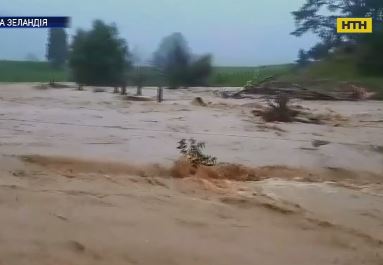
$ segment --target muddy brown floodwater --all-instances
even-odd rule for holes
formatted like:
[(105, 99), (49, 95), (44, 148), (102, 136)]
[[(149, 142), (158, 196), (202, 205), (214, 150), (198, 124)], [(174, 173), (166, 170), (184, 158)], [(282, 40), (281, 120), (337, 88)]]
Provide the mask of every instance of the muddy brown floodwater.
[[(217, 264), (222, 265), (273, 264), (383, 264), (383, 103), (376, 101), (344, 102), (296, 101), (291, 103), (323, 117), (323, 124), (283, 123), (265, 123), (251, 113), (253, 109), (265, 103), (265, 99), (221, 99), (215, 92), (226, 88), (199, 88), (176, 90), (164, 90), (164, 102), (128, 100), (109, 91), (94, 93), (92, 87), (80, 92), (72, 88), (54, 89), (37, 89), (34, 84), (0, 84), (0, 265), (47, 264), (159, 264)], [(213, 167), (201, 167), (192, 174), (188, 163), (181, 160), (176, 144), (181, 138), (193, 138), (206, 143), (205, 152), (216, 157), (221, 163)], [(156, 97), (155, 88), (143, 88), (143, 96)], [(196, 104), (195, 97), (200, 97), (205, 104)], [(129, 93), (134, 94), (135, 89), (129, 88)]]

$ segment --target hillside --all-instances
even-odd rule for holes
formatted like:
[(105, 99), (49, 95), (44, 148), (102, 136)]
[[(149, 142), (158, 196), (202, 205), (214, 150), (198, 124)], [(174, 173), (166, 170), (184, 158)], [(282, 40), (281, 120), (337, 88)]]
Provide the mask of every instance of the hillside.
[(340, 82), (349, 82), (357, 84), (378, 93), (378, 98), (383, 99), (383, 77), (367, 76), (360, 73), (357, 68), (355, 60), (352, 56), (340, 55), (335, 55), (320, 62), (316, 62), (302, 69), (295, 69), (280, 77), (279, 79), (283, 81), (290, 81), (299, 83), (314, 80), (325, 80), (324, 85), (327, 86), (322, 88), (327, 90), (329, 85), (334, 85)]

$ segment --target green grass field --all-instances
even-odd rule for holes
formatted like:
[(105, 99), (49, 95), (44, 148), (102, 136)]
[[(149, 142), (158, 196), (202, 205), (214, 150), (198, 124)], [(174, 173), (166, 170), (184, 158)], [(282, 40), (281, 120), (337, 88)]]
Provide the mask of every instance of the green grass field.
[[(303, 69), (298, 69), (292, 64), (252, 67), (214, 67), (213, 73), (208, 83), (212, 86), (229, 86), (241, 87), (245, 85), (247, 81), (252, 80), (262, 79), (269, 76), (275, 76), (279, 80), (295, 82), (297, 83), (312, 80), (324, 79), (327, 80), (326, 85), (344, 81), (360, 84), (370, 89), (378, 92), (379, 98), (383, 98), (383, 77), (374, 77), (364, 76), (359, 73), (352, 58), (338, 55), (319, 62), (313, 63)], [(52, 80), (58, 82), (71, 81), (67, 70), (55, 70), (51, 68), (47, 62), (13, 61), (0, 61), (0, 82), (48, 82)], [(146, 78), (145, 85), (149, 85), (154, 86), (159, 84), (161, 78), (154, 68), (150, 67), (143, 67), (142, 70)]]
[[(12, 61), (0, 61), (0, 82), (48, 82), (52, 80), (59, 82), (66, 81), (71, 81), (68, 72), (64, 70), (52, 70), (47, 62)], [(248, 67), (215, 67), (209, 82), (211, 86), (244, 86), (247, 81), (272, 75), (278, 75), (286, 73), (291, 69), (292, 65), (278, 65), (274, 66)], [(160, 79), (159, 74), (151, 67), (142, 67), (143, 71), (146, 77), (145, 85), (157, 85)]]
[(293, 69), (294, 65), (292, 64), (285, 64), (283, 65), (262, 66), (256, 67), (215, 67), (211, 78), (209, 82), (211, 86), (244, 86), (247, 81), (253, 80), (262, 79), (269, 76), (282, 76), (288, 73)]
[(44, 62), (15, 61), (0, 61), (0, 82), (47, 82), (51, 80), (60, 81), (67, 81), (67, 74), (62, 70), (52, 70), (48, 63)]

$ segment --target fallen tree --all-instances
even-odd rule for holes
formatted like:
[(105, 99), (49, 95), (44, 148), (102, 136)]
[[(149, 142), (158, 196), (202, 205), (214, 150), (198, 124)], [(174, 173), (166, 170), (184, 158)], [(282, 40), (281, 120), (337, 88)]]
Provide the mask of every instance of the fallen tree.
[(268, 103), (266, 106), (259, 105), (252, 112), (253, 115), (261, 117), (265, 122), (295, 122), (315, 124), (321, 124), (325, 123), (335, 125), (333, 126), (338, 126), (347, 120), (346, 118), (338, 114), (334, 113), (314, 113), (308, 109), (300, 106), (289, 104), (290, 100), (289, 96), (286, 94), (280, 94), (275, 96), (269, 96)]
[[(369, 98), (375, 94), (373, 93), (369, 93), (364, 87), (350, 83), (326, 84), (326, 80), (319, 80), (303, 83), (305, 84), (299, 84), (291, 82), (279, 81), (274, 81), (272, 77), (268, 77), (256, 83), (250, 82), (240, 91), (232, 93), (228, 92), (222, 93), (222, 97), (229, 98), (247, 98), (252, 96), (250, 95), (277, 95), (282, 94), (287, 95), (291, 98), (296, 98), (306, 100), (359, 100), (364, 100)], [(321, 86), (333, 86), (333, 89), (320, 89)]]

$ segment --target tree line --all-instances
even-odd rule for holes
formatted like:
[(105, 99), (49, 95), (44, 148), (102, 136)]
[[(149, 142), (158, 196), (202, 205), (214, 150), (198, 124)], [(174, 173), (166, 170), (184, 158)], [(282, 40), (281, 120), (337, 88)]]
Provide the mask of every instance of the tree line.
[[(139, 66), (135, 66), (133, 56), (130, 51), (126, 40), (120, 37), (117, 27), (112, 24), (107, 24), (100, 20), (95, 20), (90, 30), (79, 29), (74, 36), (71, 44), (69, 46), (67, 35), (64, 29), (51, 29), (49, 32), (47, 50), (47, 58), (53, 68), (61, 68), (68, 65), (70, 70), (72, 79), (81, 87), (86, 85), (99, 86), (125, 87), (129, 78), (139, 86), (142, 86), (145, 78), (144, 73)], [(188, 46), (187, 41), (181, 33), (173, 33), (162, 40), (158, 48), (153, 54), (151, 62), (161, 78), (161, 85), (165, 85), (172, 88), (207, 85), (209, 76), (212, 71), (212, 60), (211, 55), (198, 56), (193, 54)]]

